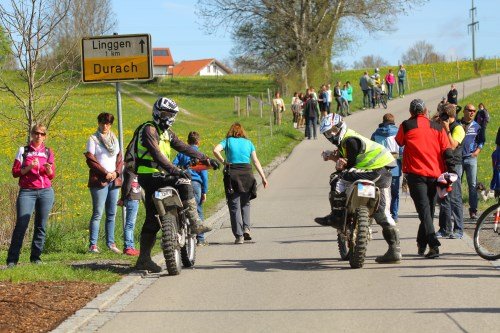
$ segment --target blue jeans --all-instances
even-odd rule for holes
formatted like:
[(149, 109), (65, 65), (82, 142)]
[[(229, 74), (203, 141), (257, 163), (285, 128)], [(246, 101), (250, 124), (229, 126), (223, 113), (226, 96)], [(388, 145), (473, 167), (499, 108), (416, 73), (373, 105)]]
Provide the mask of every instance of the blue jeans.
[(402, 95), (404, 95), (405, 91), (405, 81), (400, 79), (398, 79), (398, 83), (399, 93), (400, 97)]
[(362, 90), (363, 92), (363, 104), (365, 108), (370, 108), (370, 107), (372, 104), (372, 89), (370, 88), (366, 90)]
[(114, 236), (115, 222), (115, 218), (120, 188), (114, 186), (113, 181), (103, 188), (90, 188), (90, 192), (92, 197), (93, 211), (91, 219), (89, 223), (89, 239), (90, 245), (96, 245), (98, 240), (99, 228), (100, 223), (104, 210), (106, 211), (105, 232), (106, 238), (106, 243), (108, 247), (115, 243)]
[(388, 98), (391, 99), (392, 99), (393, 95), (393, 84), (387, 84), (388, 90)]
[(30, 261), (34, 261), (39, 260), (44, 247), (46, 233), (45, 230), (49, 214), (52, 208), (54, 201), (54, 192), (52, 187), (43, 189), (20, 189), (16, 204), (17, 214), (16, 224), (13, 232), (11, 242), (8, 253), (7, 263), (18, 263), (20, 253), (22, 246), (24, 237), (30, 221), (31, 215), (35, 212), (33, 241), (32, 239)]
[[(440, 201), (439, 225), (440, 229), (438, 230), (446, 234), (456, 233), (463, 236), (463, 207), (461, 185), (460, 178), (452, 184), (452, 191)], [(462, 172), (462, 165), (456, 165), (455, 170), (459, 176)]]
[[(196, 203), (197, 203), (197, 211), (199, 216), (201, 220), (204, 220), (204, 217), (202, 204), (201, 200), (202, 192), (202, 184), (196, 181), (192, 181), (192, 186)], [(197, 240), (201, 242), (205, 241), (205, 235), (206, 234), (202, 233), (197, 235)]]
[(465, 173), (468, 186), (469, 202), (469, 213), (477, 213), (478, 199), (476, 188), (477, 176), (477, 157), (464, 157), (463, 160), (463, 171), (461, 175), (461, 179), (463, 177), (463, 173)]
[(398, 219), (399, 203), (399, 196), (400, 180), (400, 176), (392, 176), (391, 187), (391, 197), (390, 212), (393, 219), (396, 220)]
[(311, 139), (311, 135), (313, 135), (316, 140), (317, 136), (317, 118), (306, 117), (305, 137), (306, 137), (309, 139)]
[(124, 206), (126, 209), (126, 218), (123, 237), (124, 237), (124, 244), (125, 248), (135, 248), (134, 241), (134, 232), (135, 226), (140, 200), (128, 200), (128, 199), (124, 201)]

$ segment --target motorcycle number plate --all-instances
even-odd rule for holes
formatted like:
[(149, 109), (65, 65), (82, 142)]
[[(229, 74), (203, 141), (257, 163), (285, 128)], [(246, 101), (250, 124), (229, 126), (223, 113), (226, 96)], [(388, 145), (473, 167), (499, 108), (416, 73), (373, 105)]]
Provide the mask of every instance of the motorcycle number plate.
[(361, 197), (371, 198), (375, 198), (375, 186), (371, 185), (367, 185), (359, 183), (358, 184), (358, 196)]
[(161, 191), (155, 191), (155, 198), (160, 200), (165, 198), (168, 197), (172, 196), (172, 190), (165, 190)]

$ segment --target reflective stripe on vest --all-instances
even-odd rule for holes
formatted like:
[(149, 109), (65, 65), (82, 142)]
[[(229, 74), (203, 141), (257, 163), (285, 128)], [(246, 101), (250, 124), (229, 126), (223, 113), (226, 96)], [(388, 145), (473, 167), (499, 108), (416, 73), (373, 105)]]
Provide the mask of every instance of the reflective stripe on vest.
[(375, 142), (363, 136), (351, 129), (347, 129), (346, 133), (342, 141), (341, 146), (341, 152), (343, 156), (346, 156), (345, 140), (350, 137), (354, 137), (359, 139), (362, 143), (361, 151), (356, 158), (356, 163), (354, 167), (357, 169), (372, 170), (381, 168), (386, 166), (395, 160), (390, 151), (382, 145)]
[(151, 122), (144, 123), (138, 134), (137, 151), (137, 157), (138, 163), (137, 174), (147, 174), (160, 172), (157, 164), (153, 159), (151, 155), (146, 148), (142, 145), (141, 140), (143, 131), (148, 125), (155, 127), (158, 132), (160, 136), (159, 145), (160, 152), (164, 154), (169, 161), (171, 160), (170, 156), (171, 152), (170, 142), (170, 138), (167, 130), (160, 135), (159, 129)]

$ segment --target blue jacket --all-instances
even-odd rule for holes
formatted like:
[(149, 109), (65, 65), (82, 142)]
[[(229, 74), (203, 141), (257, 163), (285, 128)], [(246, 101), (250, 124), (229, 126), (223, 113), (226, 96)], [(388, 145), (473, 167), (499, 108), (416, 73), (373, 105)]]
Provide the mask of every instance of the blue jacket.
[(467, 124), (462, 121), (462, 125), (464, 126), (465, 133), (465, 137), (462, 142), (463, 150), (463, 156), (464, 158), (468, 157), (478, 148), (482, 149), (484, 145), (485, 141), (485, 137), (481, 130), (481, 126), (475, 121), (471, 121), (471, 123)]
[[(202, 194), (207, 193), (208, 189), (208, 170), (203, 170), (199, 172), (190, 169), (191, 176), (193, 181), (199, 182), (202, 186)], [(188, 167), (191, 161), (191, 157), (188, 156), (182, 153), (178, 153), (173, 162), (174, 165), (181, 167)], [(191, 145), (192, 148), (198, 151), (200, 149), (195, 145)]]
[(401, 176), (401, 168), (402, 164), (401, 161), (403, 150), (403, 148), (398, 145), (395, 140), (395, 137), (398, 131), (398, 127), (393, 124), (386, 124), (382, 123), (372, 135), (371, 140), (376, 142), (380, 144), (389, 149), (391, 153), (399, 155), (400, 156), (396, 159), (397, 163), (397, 166), (391, 170), (393, 177)]

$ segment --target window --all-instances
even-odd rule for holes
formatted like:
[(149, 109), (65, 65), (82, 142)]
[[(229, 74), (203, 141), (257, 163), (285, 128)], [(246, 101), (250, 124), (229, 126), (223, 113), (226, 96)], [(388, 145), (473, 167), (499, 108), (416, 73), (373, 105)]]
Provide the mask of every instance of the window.
[(168, 50), (153, 50), (153, 56), (168, 56)]

